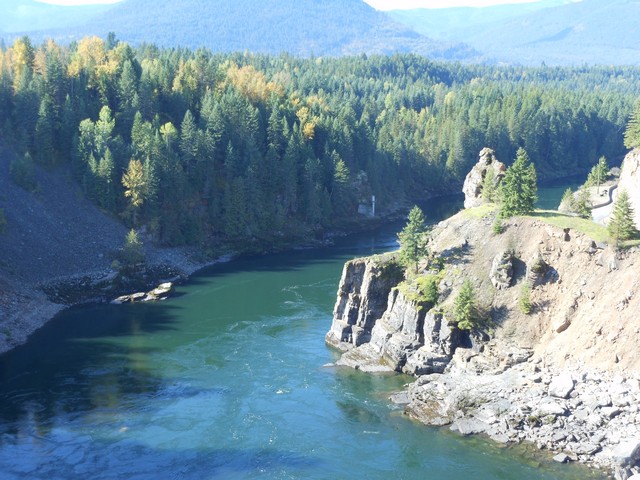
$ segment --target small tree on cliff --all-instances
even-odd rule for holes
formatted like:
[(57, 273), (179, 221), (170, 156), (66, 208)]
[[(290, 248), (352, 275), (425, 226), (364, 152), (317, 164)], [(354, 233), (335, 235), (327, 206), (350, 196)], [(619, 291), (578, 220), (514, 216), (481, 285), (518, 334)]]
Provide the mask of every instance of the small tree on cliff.
[(454, 301), (453, 310), (453, 316), (459, 329), (464, 330), (471, 330), (477, 325), (479, 316), (476, 303), (476, 296), (474, 288), (470, 280), (466, 279), (463, 284)]
[(628, 193), (623, 190), (618, 194), (608, 226), (608, 230), (609, 234), (616, 243), (620, 241), (628, 240), (637, 236), (638, 232), (634, 222), (634, 211)]
[(414, 206), (408, 216), (408, 221), (402, 231), (398, 234), (398, 238), (400, 245), (399, 257), (402, 264), (406, 267), (413, 267), (414, 272), (417, 272), (417, 268), (419, 260), (428, 254), (426, 232), (428, 231), (424, 214), (419, 207)]
[(537, 180), (536, 171), (534, 165), (530, 163), (528, 155), (524, 149), (520, 148), (517, 153), (516, 159), (511, 167), (508, 168), (499, 188), (499, 194), (501, 202), (500, 217), (507, 218), (516, 215), (524, 215), (530, 213), (534, 210), (535, 203), (537, 199)]

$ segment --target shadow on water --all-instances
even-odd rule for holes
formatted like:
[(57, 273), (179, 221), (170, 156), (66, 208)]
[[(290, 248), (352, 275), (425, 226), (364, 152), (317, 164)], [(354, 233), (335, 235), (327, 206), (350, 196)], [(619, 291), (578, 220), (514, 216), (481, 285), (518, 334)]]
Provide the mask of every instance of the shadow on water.
[(33, 415), (36, 421), (44, 427), (60, 412), (80, 412), (115, 402), (120, 397), (157, 390), (163, 382), (154, 376), (146, 363), (135, 361), (157, 351), (143, 342), (127, 341), (117, 342), (118, 337), (140, 336), (163, 331), (172, 331), (174, 319), (171, 305), (137, 304), (128, 306), (100, 305), (74, 307), (61, 314), (31, 336), (28, 343), (20, 346), (0, 357), (0, 423), (13, 424), (27, 414)]

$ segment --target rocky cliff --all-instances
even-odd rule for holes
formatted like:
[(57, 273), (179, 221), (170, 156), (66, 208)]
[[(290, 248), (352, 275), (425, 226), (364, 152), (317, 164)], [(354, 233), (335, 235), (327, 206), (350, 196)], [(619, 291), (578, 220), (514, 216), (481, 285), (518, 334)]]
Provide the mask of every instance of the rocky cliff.
[[(366, 371), (395, 371), (413, 374), (423, 374), (444, 371), (461, 339), (460, 331), (430, 305), (410, 293), (411, 286), (403, 282), (403, 271), (392, 254), (354, 260), (345, 265), (338, 293), (332, 326), (326, 337), (327, 342), (345, 352), (337, 363)], [(399, 283), (405, 288), (398, 288)]]
[[(419, 376), (406, 393), (396, 396), (410, 415), (428, 424), (447, 425), (464, 434), (485, 432), (498, 441), (530, 441), (557, 454), (557, 461), (578, 460), (616, 470), (620, 478), (628, 478), (640, 457), (640, 382), (640, 354), (637, 348), (640, 338), (638, 248), (619, 252), (577, 231), (551, 226), (542, 217), (516, 218), (506, 221), (504, 234), (494, 234), (492, 229), (495, 213), (485, 207), (465, 211), (439, 224), (432, 232), (430, 243), (433, 254), (420, 276), (433, 275), (433, 265), (438, 265), (438, 300), (432, 305), (426, 305), (411, 291), (411, 281), (395, 286), (389, 282), (377, 290), (375, 274), (367, 281), (367, 271), (376, 272), (371, 259), (360, 259), (345, 267), (345, 274), (359, 266), (362, 282), (348, 282), (343, 274), (334, 321), (328, 340), (342, 337), (351, 347), (336, 364), (372, 371), (400, 371)], [(472, 280), (484, 322), (475, 332), (461, 332), (451, 320), (451, 305), (464, 279)], [(367, 333), (354, 342), (345, 329), (343, 305), (350, 305), (351, 324), (356, 325), (359, 318), (366, 318)], [(375, 308), (361, 314), (355, 304), (371, 305), (359, 284), (378, 295)], [(532, 313), (524, 314), (518, 306), (525, 283), (530, 291)]]
[(629, 194), (631, 202), (635, 212), (635, 223), (638, 228), (640, 228), (640, 148), (636, 148), (627, 154), (625, 157), (620, 174), (620, 178), (618, 186), (619, 191), (625, 191)]
[(486, 176), (490, 170), (492, 173), (493, 188), (497, 187), (504, 175), (506, 170), (505, 166), (502, 162), (498, 161), (493, 150), (489, 148), (483, 148), (479, 154), (479, 159), (477, 163), (466, 176), (463, 186), (463, 192), (465, 196), (464, 207), (469, 208), (475, 207), (481, 205), (484, 201), (482, 194)]

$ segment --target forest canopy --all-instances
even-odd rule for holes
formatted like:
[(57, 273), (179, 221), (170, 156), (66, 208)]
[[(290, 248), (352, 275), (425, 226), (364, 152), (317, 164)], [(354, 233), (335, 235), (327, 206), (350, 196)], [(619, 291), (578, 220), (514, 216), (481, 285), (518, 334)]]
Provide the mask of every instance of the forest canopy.
[(149, 44), (134, 48), (110, 35), (106, 40), (91, 36), (65, 47), (50, 40), (37, 46), (24, 36), (0, 51), (0, 137), (20, 154), (50, 168), (70, 168), (85, 194), (105, 210), (120, 216), (133, 227), (144, 225), (163, 244), (203, 243), (214, 240), (267, 242), (336, 226), (355, 217), (359, 204), (376, 195), (378, 208), (387, 209), (456, 189), (484, 146), (492, 147), (503, 162), (515, 158), (518, 148), (525, 148), (541, 179), (589, 171), (602, 155), (614, 160), (623, 156), (623, 131), (640, 89), (640, 69), (623, 67), (565, 68), (536, 68), (473, 66), (433, 62), (424, 57), (409, 55), (303, 59), (287, 55), (213, 54), (207, 50), (161, 49)]

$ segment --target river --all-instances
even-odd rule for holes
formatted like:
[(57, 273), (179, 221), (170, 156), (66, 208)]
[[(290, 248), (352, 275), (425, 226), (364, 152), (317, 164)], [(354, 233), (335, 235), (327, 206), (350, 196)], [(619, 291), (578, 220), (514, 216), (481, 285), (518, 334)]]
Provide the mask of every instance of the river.
[[(499, 446), (480, 437), (463, 438), (446, 430), (414, 424), (388, 402), (388, 394), (413, 379), (402, 375), (375, 375), (324, 366), (337, 358), (322, 340), (331, 323), (331, 312), (343, 263), (350, 258), (393, 249), (398, 225), (390, 225), (376, 231), (340, 239), (331, 247), (240, 259), (205, 270), (178, 288), (172, 299), (153, 304), (87, 306), (68, 309), (31, 337), (28, 343), (0, 357), (0, 476), (1, 480), (148, 479), (464, 479), (587, 479), (589, 472), (578, 466), (558, 465), (529, 448)], [(433, 221), (460, 208), (461, 198), (436, 200), (423, 207)]]

